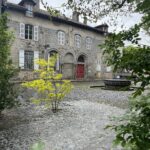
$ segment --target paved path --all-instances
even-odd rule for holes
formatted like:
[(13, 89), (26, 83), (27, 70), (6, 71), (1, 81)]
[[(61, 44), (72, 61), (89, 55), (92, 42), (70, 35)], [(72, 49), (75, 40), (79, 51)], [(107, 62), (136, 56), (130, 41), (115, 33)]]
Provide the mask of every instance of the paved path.
[(124, 109), (127, 105), (127, 97), (132, 92), (120, 92), (108, 91), (97, 89), (92, 89), (85, 87), (76, 87), (72, 92), (65, 100), (61, 105), (61, 110), (57, 114), (53, 114), (52, 112), (47, 110), (43, 107), (33, 107), (32, 105), (20, 108), (5, 112), (6, 118), (0, 124), (0, 150), (29, 150), (32, 144), (38, 141), (43, 141), (46, 147), (45, 150), (110, 150), (111, 148), (112, 139), (114, 138), (114, 134), (108, 130), (104, 130), (104, 127), (110, 123), (110, 116), (119, 116), (124, 113), (125, 109)]

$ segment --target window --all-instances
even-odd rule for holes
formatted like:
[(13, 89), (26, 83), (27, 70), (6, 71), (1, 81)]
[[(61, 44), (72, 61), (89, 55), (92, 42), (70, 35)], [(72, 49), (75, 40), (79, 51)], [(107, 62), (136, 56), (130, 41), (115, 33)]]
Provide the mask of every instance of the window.
[(89, 37), (87, 37), (86, 40), (86, 49), (91, 49), (92, 47), (92, 39)]
[(19, 66), (21, 69), (25, 69), (30, 70), (31, 69), (38, 70), (39, 69), (39, 65), (35, 63), (34, 64), (34, 60), (40, 59), (39, 58), (39, 51), (30, 51), (28, 50), (26, 51), (22, 49), (19, 51)]
[(31, 25), (26, 24), (25, 27), (25, 39), (32, 39), (33, 37), (33, 26)]
[(75, 46), (78, 48), (82, 47), (81, 46), (81, 36), (79, 35), (75, 35)]
[(24, 54), (24, 69), (30, 69), (28, 70), (33, 69), (34, 69), (34, 52), (32, 51), (25, 51)]
[(39, 37), (39, 27), (37, 26), (33, 26), (28, 24), (20, 23), (20, 38), (23, 39), (33, 39), (33, 37), (35, 41), (38, 41)]
[(26, 15), (30, 17), (33, 17), (33, 6), (29, 4), (26, 4), (25, 8), (26, 7), (27, 8)]
[(59, 31), (58, 34), (58, 44), (61, 45), (65, 45), (65, 33), (63, 31)]

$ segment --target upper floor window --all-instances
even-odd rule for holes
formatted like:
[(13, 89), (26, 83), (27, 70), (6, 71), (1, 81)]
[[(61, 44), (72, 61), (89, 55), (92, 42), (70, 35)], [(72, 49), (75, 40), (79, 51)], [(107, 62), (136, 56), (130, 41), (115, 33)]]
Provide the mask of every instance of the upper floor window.
[(25, 39), (32, 39), (33, 37), (33, 26), (31, 25), (26, 24), (25, 27)]
[(61, 31), (59, 31), (58, 34), (58, 44), (61, 45), (65, 45), (65, 32)]
[(25, 6), (27, 9), (26, 14), (27, 16), (32, 17), (33, 15), (33, 5), (29, 4), (26, 4)]
[(20, 23), (20, 38), (25, 39), (35, 39), (33, 40), (38, 41), (39, 31), (39, 27), (37, 26), (30, 25), (28, 24)]
[(75, 46), (78, 48), (82, 47), (81, 46), (81, 36), (77, 34), (75, 36)]
[(92, 47), (92, 39), (89, 37), (87, 37), (86, 40), (86, 49), (91, 49)]

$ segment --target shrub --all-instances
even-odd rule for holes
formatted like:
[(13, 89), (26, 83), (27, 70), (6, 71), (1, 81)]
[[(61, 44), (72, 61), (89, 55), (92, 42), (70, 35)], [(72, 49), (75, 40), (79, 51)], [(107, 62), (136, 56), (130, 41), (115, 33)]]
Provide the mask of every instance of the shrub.
[(119, 126), (117, 122), (115, 125), (109, 126), (107, 127), (114, 129), (116, 132), (116, 139), (114, 140), (114, 144), (116, 145), (120, 144), (121, 145), (127, 149), (136, 150), (150, 150), (150, 94), (148, 94), (144, 96), (139, 96), (135, 98), (132, 97), (130, 100), (130, 108), (129, 112), (124, 115), (123, 117), (119, 118), (117, 118), (117, 121), (119, 121)]
[(18, 104), (16, 91), (12, 82), (10, 82), (11, 78), (15, 75), (16, 71), (16, 70), (12, 64), (12, 62), (10, 59), (10, 48), (13, 36), (11, 32), (8, 31), (7, 24), (7, 15), (6, 14), (0, 15), (0, 115), (2, 111), (7, 108), (11, 108), (17, 105)]
[(38, 105), (43, 104), (43, 103), (48, 107), (52, 106), (52, 110), (53, 112), (57, 112), (59, 103), (71, 90), (72, 89), (72, 85), (70, 81), (68, 80), (63, 80), (62, 78), (62, 74), (57, 73), (54, 68), (56, 61), (57, 56), (52, 56), (54, 57), (49, 58), (49, 61), (42, 59), (37, 60), (36, 63), (39, 64), (40, 69), (36, 71), (38, 73), (39, 77), (39, 78), (32, 81), (27, 82), (22, 85), (25, 87), (26, 87), (34, 89), (38, 92), (39, 96), (38, 99), (32, 98), (33, 103), (37, 104)]

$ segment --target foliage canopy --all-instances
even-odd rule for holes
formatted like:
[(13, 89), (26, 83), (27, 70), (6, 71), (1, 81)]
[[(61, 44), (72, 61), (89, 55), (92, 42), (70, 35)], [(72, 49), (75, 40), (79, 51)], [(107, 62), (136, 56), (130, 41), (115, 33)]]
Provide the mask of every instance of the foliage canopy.
[(8, 32), (7, 21), (7, 15), (5, 14), (1, 15), (0, 16), (0, 112), (7, 108), (10, 108), (17, 105), (18, 103), (16, 99), (17, 96), (16, 91), (12, 82), (10, 82), (11, 78), (15, 76), (16, 70), (12, 64), (12, 62), (10, 58), (10, 47), (12, 42), (13, 36), (13, 35), (9, 30)]

